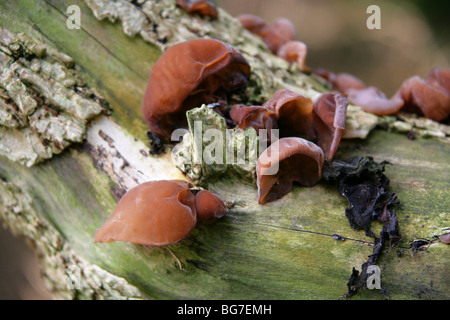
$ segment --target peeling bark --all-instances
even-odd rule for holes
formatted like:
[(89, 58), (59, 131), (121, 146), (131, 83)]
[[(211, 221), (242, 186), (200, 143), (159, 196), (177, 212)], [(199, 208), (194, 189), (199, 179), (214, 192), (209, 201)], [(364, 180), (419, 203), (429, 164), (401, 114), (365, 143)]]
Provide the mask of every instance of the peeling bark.
[(0, 122), (0, 154), (27, 166), (31, 166), (59, 153), (72, 143), (83, 141), (88, 121), (97, 115), (107, 110), (106, 106), (95, 90), (89, 89), (83, 81), (80, 74), (74, 67), (74, 62), (72, 58), (23, 34), (15, 35), (5, 29), (0, 28), (0, 112), (2, 116)]

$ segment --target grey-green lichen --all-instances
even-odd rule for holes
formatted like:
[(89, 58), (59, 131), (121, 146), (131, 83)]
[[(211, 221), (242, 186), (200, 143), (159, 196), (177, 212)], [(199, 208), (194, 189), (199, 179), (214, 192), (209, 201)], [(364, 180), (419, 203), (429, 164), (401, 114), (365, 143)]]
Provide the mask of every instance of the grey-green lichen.
[(15, 235), (26, 239), (31, 246), (36, 252), (41, 262), (43, 279), (55, 299), (138, 299), (142, 297), (139, 290), (124, 279), (116, 276), (95, 265), (88, 262), (76, 254), (58, 231), (38, 214), (33, 205), (32, 199), (18, 186), (12, 183), (0, 180), (0, 221)]
[(250, 128), (243, 130), (238, 128), (232, 129), (228, 129), (224, 118), (216, 112), (209, 106), (203, 105), (203, 106), (189, 110), (187, 115), (189, 130), (186, 130), (182, 136), (182, 141), (176, 145), (172, 150), (172, 157), (174, 164), (192, 180), (197, 185), (203, 186), (226, 174), (237, 175), (242, 179), (249, 182), (254, 183), (256, 175), (256, 163), (260, 146), (259, 139), (254, 129)]
[(72, 58), (23, 34), (12, 34), (8, 30), (0, 28), (0, 154), (23, 165), (30, 166), (59, 153), (71, 143), (83, 141), (88, 121), (107, 109), (104, 101), (94, 90), (87, 87), (76, 69)]

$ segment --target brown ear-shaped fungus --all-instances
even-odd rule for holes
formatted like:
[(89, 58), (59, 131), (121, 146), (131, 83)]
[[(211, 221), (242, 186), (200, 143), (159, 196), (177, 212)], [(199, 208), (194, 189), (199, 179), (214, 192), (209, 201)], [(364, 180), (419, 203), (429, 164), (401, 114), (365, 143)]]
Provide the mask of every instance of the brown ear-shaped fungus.
[(442, 121), (448, 118), (450, 114), (450, 69), (433, 69), (425, 80), (417, 76), (412, 77), (404, 81), (396, 96), (400, 97), (404, 100), (404, 104), (402, 111), (414, 113), (438, 122)]
[(158, 181), (152, 181), (141, 184), (128, 191), (120, 200), (110, 217), (104, 224), (95, 234), (95, 242), (107, 243), (114, 241), (124, 241), (138, 244), (154, 246), (162, 246), (175, 243), (187, 236), (196, 224), (197, 218), (195, 200), (195, 196), (190, 190), (190, 183), (180, 180), (160, 180)]
[(252, 126), (255, 130), (264, 129), (270, 130), (277, 127), (277, 117), (274, 111), (273, 111), (261, 106), (256, 106), (234, 105), (230, 111), (230, 117), (238, 127), (244, 130)]
[(444, 243), (449, 244), (450, 244), (450, 233), (446, 233), (446, 234), (439, 235), (439, 240)]
[(448, 92), (450, 92), (450, 69), (435, 68), (430, 71), (425, 80), (431, 85), (437, 87), (441, 87), (447, 91)]
[(254, 128), (259, 136), (259, 129), (267, 129), (267, 134), (264, 139), (264, 141), (270, 144), (272, 138), (272, 134), (271, 129), (277, 129), (277, 119), (278, 117), (274, 111), (261, 106), (254, 106), (234, 105), (230, 111), (230, 116), (231, 118), (238, 128), (244, 130), (250, 127)]
[(230, 112), (230, 116), (240, 129), (245, 129), (252, 126), (255, 130), (263, 129), (267, 129), (270, 136), (270, 129), (274, 129), (278, 128), (280, 137), (307, 135), (312, 138), (315, 138), (313, 110), (313, 103), (311, 99), (289, 89), (282, 89), (275, 92), (274, 95), (261, 106), (252, 106), (234, 105)]
[(371, 86), (363, 89), (351, 89), (345, 90), (348, 96), (348, 100), (352, 103), (356, 105), (361, 107), (365, 111), (380, 116), (384, 115), (388, 115), (397, 113), (402, 107), (404, 103), (403, 99), (399, 95), (395, 95), (389, 100), (382, 91), (375, 87)]
[(300, 41), (290, 41), (279, 47), (276, 55), (290, 63), (296, 62), (300, 71), (306, 72), (310, 72), (310, 68), (306, 64), (307, 48), (306, 44)]
[(262, 105), (267, 109), (275, 111), (277, 115), (277, 122), (280, 133), (280, 137), (285, 137), (303, 135), (305, 134), (314, 139), (313, 118), (313, 103), (311, 99), (289, 89), (282, 89), (275, 92), (273, 96)]
[(236, 17), (244, 28), (253, 33), (259, 35), (262, 29), (266, 26), (266, 22), (261, 18), (255, 15), (249, 14), (242, 14)]
[(317, 144), (323, 149), (325, 160), (330, 160), (333, 158), (345, 129), (346, 119), (346, 114), (348, 103), (347, 97), (339, 93), (323, 93), (314, 103), (314, 127), (317, 139)]
[[(304, 186), (312, 186), (319, 182), (322, 176), (322, 169), (324, 158), (322, 149), (310, 141), (301, 138), (293, 137), (288, 138), (282, 138), (269, 146), (259, 157), (256, 166), (259, 203), (263, 204), (281, 198), (291, 190), (295, 181)], [(275, 169), (278, 165), (278, 170)]]
[(216, 6), (211, 2), (207, 0), (176, 0), (177, 4), (190, 13), (194, 13), (199, 14), (203, 16), (208, 16), (212, 18), (212, 19), (216, 19), (218, 16), (218, 11)]
[(272, 24), (268, 25), (266, 23), (263, 19), (257, 16), (250, 14), (242, 14), (237, 17), (243, 27), (253, 33), (261, 37), (264, 42), (272, 53), (277, 54), (280, 47), (290, 41), (294, 40), (296, 36), (295, 27), (289, 19), (285, 18), (279, 18), (275, 20)]
[(196, 39), (177, 44), (169, 48), (158, 60), (152, 68), (145, 94), (142, 107), (144, 119), (151, 131), (169, 139), (174, 129), (187, 126), (186, 111), (202, 104), (215, 103), (223, 103), (228, 95), (245, 89), (250, 72), (250, 66), (241, 53), (226, 43), (213, 39)]
[(414, 76), (404, 81), (402, 85), (395, 95), (389, 100), (384, 93), (375, 87), (369, 87), (361, 89), (355, 88), (351, 88), (345, 91), (348, 95), (350, 102), (361, 107), (364, 111), (381, 116), (395, 114), (401, 111), (414, 113), (432, 120), (439, 122), (448, 118), (450, 114), (450, 69), (437, 69), (432, 70), (424, 80), (418, 76)]
[(279, 18), (273, 22), (273, 23), (262, 28), (258, 35), (261, 37), (269, 49), (272, 53), (276, 54), (280, 47), (284, 44), (290, 41), (295, 40), (296, 35), (295, 28), (291, 21), (285, 18)]
[(203, 221), (213, 219), (218, 219), (222, 217), (227, 214), (228, 210), (227, 206), (221, 198), (217, 195), (207, 190), (202, 190), (196, 193), (195, 199), (196, 203), (197, 219)]

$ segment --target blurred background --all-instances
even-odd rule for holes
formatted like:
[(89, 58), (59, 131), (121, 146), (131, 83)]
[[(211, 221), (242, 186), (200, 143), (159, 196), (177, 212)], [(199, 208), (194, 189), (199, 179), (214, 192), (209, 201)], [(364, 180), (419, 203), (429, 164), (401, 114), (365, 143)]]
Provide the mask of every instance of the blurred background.
[[(447, 15), (450, 10), (450, 1), (438, 0), (398, 0), (394, 1), (358, 0), (216, 0), (217, 4), (234, 16), (244, 13), (251, 13), (259, 16), (270, 23), (279, 17), (289, 18), (296, 26), (298, 40), (305, 42), (308, 46), (307, 64), (312, 68), (323, 67), (335, 72), (348, 72), (358, 77), (368, 85), (375, 85), (391, 97), (405, 79), (416, 74), (424, 77), (434, 67), (449, 68), (450, 56), (450, 20)], [(11, 299), (22, 299), (26, 300), (51, 298), (43, 285), (37, 260), (31, 249), (20, 239), (15, 238), (4, 228), (0, 226), (0, 300)], [(365, 12), (369, 5), (378, 5), (381, 10), (381, 30), (369, 30), (366, 26), (366, 20), (370, 15)]]

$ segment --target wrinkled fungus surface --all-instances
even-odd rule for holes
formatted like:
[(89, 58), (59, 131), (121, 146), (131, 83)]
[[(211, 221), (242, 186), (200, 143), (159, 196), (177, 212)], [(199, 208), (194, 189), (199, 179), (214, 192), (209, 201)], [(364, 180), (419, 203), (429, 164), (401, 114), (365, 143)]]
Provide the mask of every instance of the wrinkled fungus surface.
[(301, 138), (293, 137), (279, 139), (270, 146), (262, 153), (258, 159), (256, 168), (257, 176), (258, 198), (259, 203), (263, 204), (278, 199), (282, 197), (291, 191), (294, 181), (304, 186), (314, 186), (321, 178), (324, 158), (322, 149), (310, 141)]
[(168, 139), (176, 128), (187, 128), (186, 111), (199, 106), (210, 103), (227, 104), (227, 96), (234, 92), (242, 91), (246, 86), (250, 70), (250, 66), (238, 50), (225, 43), (214, 39), (196, 39), (177, 44), (169, 48), (158, 60), (152, 69), (142, 105), (143, 116), (151, 131)]
[(180, 180), (160, 180), (156, 181), (152, 181), (141, 184), (128, 191), (121, 199), (111, 215), (101, 228), (95, 234), (95, 242), (106, 243), (114, 241), (124, 241), (138, 244), (154, 246), (161, 246), (173, 244), (186, 237), (195, 226), (197, 219), (195, 200), (195, 196), (190, 190), (190, 183)]
[(270, 129), (279, 129), (279, 137), (306, 137), (315, 141), (322, 148), (326, 160), (332, 159), (338, 147), (345, 130), (348, 100), (344, 94), (332, 92), (320, 95), (314, 102), (309, 98), (289, 89), (282, 89), (275, 92), (273, 96), (261, 106), (250, 106), (236, 105), (231, 109), (230, 116), (240, 129), (245, 129), (252, 126), (255, 130), (263, 129), (267, 129), (270, 139)]
[(230, 116), (236, 125), (240, 128), (244, 130), (249, 127), (252, 127), (257, 130), (260, 129), (270, 129), (276, 127), (276, 114), (265, 108), (261, 106), (256, 106), (234, 105), (230, 111)]
[(230, 116), (240, 129), (245, 129), (252, 126), (257, 131), (260, 129), (267, 129), (270, 141), (270, 129), (279, 129), (279, 133), (280, 137), (285, 137), (307, 135), (310, 137), (315, 137), (313, 111), (313, 103), (311, 99), (289, 89), (282, 89), (275, 92), (274, 95), (261, 106), (252, 106), (234, 105), (230, 112)]
[(311, 99), (289, 89), (282, 89), (275, 92), (273, 96), (266, 102), (262, 105), (267, 109), (274, 111), (277, 115), (277, 122), (281, 137), (286, 137), (302, 135), (306, 134), (311, 137), (314, 136), (313, 121), (313, 103)]
[[(269, 142), (271, 139), (271, 129), (275, 129), (278, 128), (277, 122), (278, 118), (276, 113), (272, 110), (270, 110), (262, 106), (254, 106), (234, 105), (230, 111), (230, 116), (238, 128), (244, 130), (251, 127), (255, 129), (258, 135), (261, 129), (267, 130), (266, 142)], [(265, 140), (260, 134), (260, 139)]]
[(346, 113), (348, 102), (347, 98), (341, 94), (337, 93), (324, 93), (314, 103), (314, 124), (315, 136), (317, 139), (317, 144), (321, 147), (324, 152), (325, 159), (328, 160), (332, 159), (336, 151), (345, 130), (346, 118)]

